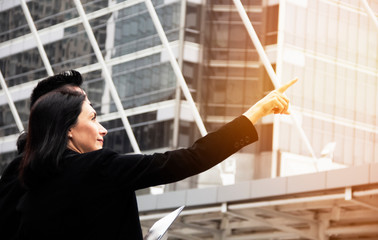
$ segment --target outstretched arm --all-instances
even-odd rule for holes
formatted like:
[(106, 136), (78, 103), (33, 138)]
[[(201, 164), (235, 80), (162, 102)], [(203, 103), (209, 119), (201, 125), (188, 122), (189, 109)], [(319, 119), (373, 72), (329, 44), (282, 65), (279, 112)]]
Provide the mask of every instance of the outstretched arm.
[(255, 104), (243, 114), (245, 116), (254, 124), (261, 118), (270, 114), (291, 114), (288, 110), (289, 104), (289, 100), (284, 94), (287, 89), (299, 80), (297, 78), (282, 86), (278, 89), (271, 92)]

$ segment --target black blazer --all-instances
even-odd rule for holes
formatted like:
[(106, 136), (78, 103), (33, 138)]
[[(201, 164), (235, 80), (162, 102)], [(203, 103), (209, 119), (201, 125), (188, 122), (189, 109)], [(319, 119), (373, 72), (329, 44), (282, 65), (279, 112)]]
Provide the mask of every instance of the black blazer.
[(22, 159), (22, 155), (19, 155), (10, 163), (4, 171), (0, 180), (0, 239), (11, 240), (15, 239), (20, 220), (20, 214), (16, 211), (16, 207), (18, 203), (20, 198), (22, 197), (26, 190), (23, 188), (18, 180), (18, 170), (20, 163)]
[(148, 155), (139, 154), (123, 155), (107, 149), (81, 154), (67, 149), (64, 155), (60, 172), (50, 179), (28, 191), (21, 199), (17, 209), (21, 212), (21, 222), (18, 234), (18, 239), (143, 239), (139, 219), (136, 198), (134, 191), (140, 189), (152, 186), (174, 182), (202, 172), (214, 166), (246, 145), (258, 140), (257, 133), (254, 127), (246, 117), (242, 116), (198, 140), (189, 148)]

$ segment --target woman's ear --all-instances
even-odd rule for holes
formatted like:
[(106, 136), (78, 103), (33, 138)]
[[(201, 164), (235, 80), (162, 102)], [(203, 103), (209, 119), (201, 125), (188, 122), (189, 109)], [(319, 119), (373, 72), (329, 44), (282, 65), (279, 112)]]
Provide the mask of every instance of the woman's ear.
[(70, 128), (67, 135), (70, 140), (72, 137), (72, 133)]

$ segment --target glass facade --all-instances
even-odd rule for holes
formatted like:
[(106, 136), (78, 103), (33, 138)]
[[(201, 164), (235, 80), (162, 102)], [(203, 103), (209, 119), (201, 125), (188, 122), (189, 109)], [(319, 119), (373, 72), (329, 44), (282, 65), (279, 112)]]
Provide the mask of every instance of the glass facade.
[[(236, 9), (231, 1), (208, 1), (206, 8), (204, 47), (204, 69), (201, 78), (201, 101), (203, 105), (202, 113), (207, 122), (209, 131), (214, 130), (233, 118), (241, 114), (274, 88), (260, 60), (257, 52)], [(261, 138), (259, 142), (241, 150), (241, 160), (236, 161), (234, 173), (236, 181), (244, 181), (257, 178), (270, 177), (270, 165), (272, 146), (272, 131), (273, 125), (269, 123), (258, 123), (256, 127)], [(278, 6), (271, 6), (262, 1), (255, 0), (242, 2), (247, 10), (247, 14), (263, 46), (277, 44), (278, 10)]]
[[(122, 7), (99, 14), (104, 8), (124, 3), (124, 1), (112, 2), (111, 1), (81, 1), (87, 14), (96, 39), (106, 61), (110, 62), (112, 78), (125, 109), (134, 109), (143, 105), (148, 109), (128, 117), (139, 145), (142, 151), (150, 151), (162, 149), (168, 149), (172, 146), (173, 122), (173, 117), (160, 117), (159, 109), (147, 106), (164, 101), (174, 101), (176, 89), (176, 79), (171, 66), (167, 60), (162, 60), (162, 49), (154, 52), (148, 50), (162, 45), (144, 3), (134, 5), (130, 7)], [(39, 33), (49, 60), (54, 72), (58, 72), (68, 69), (77, 69), (81, 71), (85, 80), (83, 86), (97, 111), (100, 117), (107, 118), (111, 114), (117, 111), (113, 100), (110, 96), (100, 68), (97, 64), (97, 60), (73, 1), (27, 1), (28, 7)], [(20, 4), (9, 5), (3, 1), (0, 3), (1, 19), (1, 44), (13, 47), (14, 43), (9, 41), (19, 42), (20, 49), (10, 51), (2, 51), (0, 61), (0, 69), (10, 90), (19, 88), (31, 82), (45, 78), (47, 74), (38, 50), (36, 44), (27, 44), (28, 41), (34, 42)], [(179, 40), (180, 8), (181, 4), (177, 0), (166, 3), (162, 1), (153, 1), (169, 41), (174, 42)], [(117, 116), (101, 122), (109, 131), (105, 145), (123, 153), (133, 152), (122, 122)], [(1, 105), (0, 124), (0, 137), (18, 136), (18, 130), (7, 102), (3, 101)], [(19, 114), (26, 128), (29, 111), (29, 96), (17, 97), (21, 99), (15, 102)], [(10, 151), (3, 151), (0, 155), (1, 166), (0, 173), (6, 165), (16, 155), (15, 148)], [(184, 62), (185, 74), (188, 79), (194, 79), (197, 68), (193, 67), (193, 63)], [(190, 17), (191, 28), (196, 27), (195, 16), (196, 7), (192, 7)], [(186, 146), (191, 139), (182, 138), (182, 143)], [(143, 51), (148, 52), (142, 58), (137, 54)], [(90, 17), (92, 13), (97, 13), (96, 17)]]
[[(330, 0), (281, 1), (285, 6), (281, 6), (275, 1), (250, 0), (242, 2), (279, 78), (285, 82), (297, 75), (300, 80), (287, 94), (292, 102), (293, 113), (300, 123), (318, 158), (328, 143), (337, 143), (332, 155), (335, 162), (347, 165), (356, 165), (378, 161), (378, 117), (378, 71), (378, 33), (359, 1), (341, 1), (337, 4)], [(181, 66), (182, 72), (208, 131), (214, 130), (226, 122), (239, 115), (274, 88), (261, 62), (258, 54), (231, 0), (207, 1), (205, 5), (194, 1), (171, 1), (157, 0), (153, 3), (174, 53)], [(89, 0), (82, 2), (98, 44), (110, 71), (120, 99), (129, 116), (133, 131), (141, 150), (146, 153), (188, 146), (200, 135), (196, 125), (192, 119), (176, 113), (175, 106), (186, 102), (183, 96), (176, 96), (177, 83), (175, 75), (144, 3), (126, 6), (127, 1)], [(85, 80), (83, 86), (98, 113), (100, 121), (109, 130), (104, 145), (122, 153), (134, 152), (128, 138), (95, 55), (73, 1), (54, 0), (26, 1), (52, 67), (55, 73), (68, 69), (76, 69), (82, 72)], [(15, 100), (15, 105), (26, 128), (29, 111), (29, 95), (33, 84), (48, 75), (20, 5), (10, 1), (0, 0), (0, 69)], [(278, 123), (268, 118), (256, 125), (260, 138), (259, 142), (245, 148), (221, 168), (231, 167), (236, 182), (271, 176), (272, 155), (278, 150), (281, 167), (287, 152), (305, 158), (310, 156), (302, 138), (289, 118), (281, 117)], [(16, 153), (14, 148), (8, 146), (18, 136), (18, 130), (3, 93), (0, 93), (0, 173)], [(212, 184), (208, 177), (201, 175), (168, 187), (172, 190)], [(378, 12), (378, 4), (374, 1), (368, 1), (373, 11)], [(273, 149), (273, 141), (278, 137), (278, 149)], [(181, 16), (183, 7), (181, 3), (185, 3), (185, 16)], [(279, 124), (279, 132), (275, 132), (274, 124)], [(173, 136), (177, 132), (177, 141)]]
[[(65, 28), (60, 26), (65, 22), (78, 16), (75, 6), (72, 1), (65, 1), (56, 0), (52, 1), (27, 1), (28, 8), (36, 26), (37, 30), (44, 30), (48, 27), (55, 26), (47, 34), (40, 34), (41, 41), (44, 43), (44, 48), (54, 72), (59, 72), (68, 69), (73, 69), (88, 65), (97, 62), (90, 44), (81, 24)], [(7, 8), (9, 2), (3, 1), (1, 6), (5, 9), (0, 8), (1, 24), (0, 36), (3, 46), (0, 52), (1, 56), (0, 61), (0, 69), (6, 81), (8, 88), (17, 87), (20, 85), (27, 84), (35, 80), (45, 78), (47, 74), (34, 39), (31, 34), (22, 9), (19, 3)], [(16, 125), (7, 102), (3, 102), (0, 106), (0, 137), (5, 137), (11, 135), (16, 135), (19, 131)], [(19, 96), (15, 104), (19, 115), (24, 124), (26, 130), (29, 111), (29, 101), (28, 96)], [(107, 1), (83, 1), (84, 7), (89, 12), (101, 9), (107, 6)], [(99, 46), (103, 48), (105, 44), (104, 32), (98, 28), (94, 28), (94, 33), (98, 40)], [(0, 161), (7, 163), (16, 155), (15, 151), (10, 151), (0, 155)], [(96, 18), (92, 23), (95, 26), (100, 25), (107, 16)], [(14, 44), (6, 45), (10, 41), (16, 42)], [(91, 85), (89, 82), (84, 85)], [(8, 48), (10, 51), (4, 50)]]
[[(378, 110), (378, 43), (378, 31), (364, 9), (361, 1), (342, 1), (339, 6), (332, 1), (321, 1), (309, 0), (302, 4), (298, 4), (292, 1), (286, 3), (284, 16), (283, 59), (279, 60), (282, 65), (281, 79), (288, 80), (293, 76), (297, 76), (302, 80), (288, 94), (292, 101), (294, 106), (302, 120), (302, 126), (312, 145), (319, 158), (323, 149), (328, 143), (335, 142), (333, 161), (350, 166), (359, 165), (378, 161), (378, 120), (377, 116)], [(280, 150), (284, 152), (290, 152), (302, 155), (309, 155), (294, 126), (288, 122), (284, 122), (281, 127), (280, 138)], [(377, 1), (369, 1), (369, 5), (375, 13), (378, 9)]]

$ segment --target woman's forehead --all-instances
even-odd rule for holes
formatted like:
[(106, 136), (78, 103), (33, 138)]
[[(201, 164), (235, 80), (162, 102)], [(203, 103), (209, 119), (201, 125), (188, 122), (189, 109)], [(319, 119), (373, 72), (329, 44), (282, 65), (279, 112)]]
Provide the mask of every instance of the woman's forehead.
[(87, 97), (86, 97), (84, 101), (83, 102), (82, 112), (84, 110), (90, 112), (95, 112), (95, 110), (93, 108), (91, 103)]

